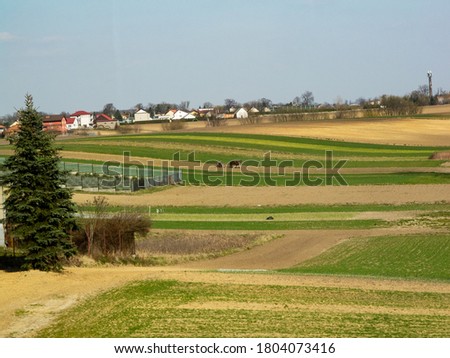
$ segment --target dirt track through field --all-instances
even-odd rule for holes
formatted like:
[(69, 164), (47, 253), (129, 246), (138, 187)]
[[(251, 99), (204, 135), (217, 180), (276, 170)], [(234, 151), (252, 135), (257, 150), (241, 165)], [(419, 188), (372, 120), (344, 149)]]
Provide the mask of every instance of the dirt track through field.
[[(349, 287), (365, 289), (437, 292), (450, 292), (450, 284), (443, 283), (388, 280), (379, 279), (317, 276), (295, 276), (275, 274), (263, 275), (251, 271), (267, 270), (292, 266), (317, 255), (340, 242), (351, 237), (385, 235), (393, 232), (389, 228), (375, 230), (339, 230), (274, 232), (285, 236), (261, 246), (225, 257), (216, 259), (183, 264), (178, 266), (146, 268), (125, 266), (121, 267), (112, 267), (68, 268), (63, 274), (47, 273), (36, 271), (9, 273), (0, 270), (0, 337), (12, 336), (16, 337), (31, 336), (46, 325), (50, 324), (59, 312), (78, 303), (82, 299), (114, 287), (118, 287), (130, 281), (152, 279), (172, 279), (190, 282), (201, 282), (226, 284), (289, 285), (331, 287)], [(404, 229), (409, 233), (423, 231)], [(212, 272), (204, 270), (218, 270), (223, 272)]]
[(226, 270), (267, 270), (287, 268), (296, 265), (320, 254), (330, 248), (343, 241), (353, 237), (365, 237), (380, 236), (392, 234), (396, 235), (429, 232), (429, 230), (413, 229), (408, 228), (404, 229), (394, 228), (392, 229), (352, 230), (313, 230), (271, 231), (271, 234), (280, 234), (284, 236), (280, 239), (275, 239), (263, 245), (255, 247), (249, 250), (211, 260), (205, 261), (194, 262), (184, 265), (185, 267), (203, 269)]

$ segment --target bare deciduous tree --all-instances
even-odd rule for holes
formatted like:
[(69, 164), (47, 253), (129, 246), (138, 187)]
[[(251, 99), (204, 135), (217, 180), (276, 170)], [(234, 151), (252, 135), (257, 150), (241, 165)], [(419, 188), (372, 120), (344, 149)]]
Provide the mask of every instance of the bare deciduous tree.
[(314, 96), (312, 92), (310, 91), (305, 91), (301, 96), (301, 104), (305, 107), (312, 107), (314, 104)]
[(104, 106), (103, 111), (103, 113), (109, 116), (111, 116), (115, 113), (116, 109), (113, 103), (108, 103)]
[[(80, 216), (84, 224), (83, 226), (86, 239), (87, 247), (87, 255), (92, 257), (92, 249), (93, 247), (95, 234), (98, 229), (99, 224), (107, 217), (108, 205), (109, 207), (108, 201), (105, 197), (101, 196), (97, 196), (93, 198), (93, 202), (87, 201), (80, 209)], [(87, 211), (86, 209), (91, 206), (95, 207), (93, 211)]]
[(224, 107), (227, 111), (228, 110), (233, 107), (239, 107), (240, 105), (237, 101), (233, 99), (227, 98), (224, 102)]
[[(86, 202), (81, 211), (79, 227), (80, 229), (77, 246), (81, 252), (84, 252), (91, 257), (100, 254), (105, 256), (113, 254), (130, 254), (134, 253), (134, 234), (138, 234), (143, 235), (147, 234), (151, 226), (150, 218), (144, 214), (128, 211), (124, 211), (117, 213), (112, 213), (109, 205), (105, 197), (100, 196), (94, 198), (93, 202)], [(92, 211), (87, 210), (88, 207), (93, 207)]]
[(181, 110), (185, 111), (189, 111), (190, 101), (182, 101), (178, 107)]

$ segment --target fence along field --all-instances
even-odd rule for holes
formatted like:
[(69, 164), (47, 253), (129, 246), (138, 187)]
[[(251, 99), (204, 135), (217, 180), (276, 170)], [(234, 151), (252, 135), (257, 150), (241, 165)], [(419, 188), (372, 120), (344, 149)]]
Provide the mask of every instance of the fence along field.
[[(269, 336), (292, 337), (304, 336), (353, 337), (445, 337), (450, 329), (450, 295), (442, 256), (432, 257), (433, 250), (448, 250), (448, 233), (444, 233), (436, 240), (425, 241), (432, 235), (425, 231), (419, 236), (409, 236), (413, 245), (394, 234), (384, 241), (364, 241), (365, 245), (358, 245), (357, 241), (347, 240), (353, 258), (362, 258), (346, 271), (338, 271), (347, 265), (346, 256), (340, 254), (335, 257), (320, 256), (307, 269), (311, 284), (298, 284), (296, 279), (305, 275), (302, 263), (288, 268), (289, 272), (241, 273), (220, 277), (214, 282), (208, 282), (206, 272), (195, 272), (195, 278), (185, 279), (180, 276), (170, 279), (168, 272), (161, 279), (139, 282), (107, 292), (67, 311), (51, 326), (36, 335), (48, 337), (99, 337), (103, 336), (146, 337), (182, 336), (203, 337)], [(293, 159), (296, 166), (311, 158), (323, 158), (324, 147), (334, 149), (337, 158), (350, 158), (349, 166), (369, 168), (373, 173), (354, 176), (353, 183), (402, 184), (408, 181), (447, 183), (448, 174), (431, 172), (433, 167), (440, 167), (445, 161), (428, 159), (435, 151), (448, 151), (450, 147), (405, 147), (324, 141), (268, 136), (247, 136), (245, 141), (241, 135), (218, 134), (172, 133), (168, 135), (150, 135), (109, 138), (82, 139), (65, 143), (65, 149), (89, 153), (122, 154), (124, 147), (137, 157), (170, 160), (178, 149), (184, 157), (196, 148), (196, 157), (203, 161), (214, 159), (226, 162), (233, 159), (261, 159), (264, 152), (271, 149), (276, 159)], [(249, 232), (269, 227), (268, 233), (291, 228), (302, 229), (309, 225), (316, 225), (317, 235), (340, 225), (350, 233), (357, 228), (365, 229), (429, 225), (419, 215), (437, 213), (438, 221), (448, 216), (448, 203), (389, 205), (347, 205), (343, 202), (339, 207), (298, 205), (293, 207), (232, 207), (222, 208), (200, 207), (164, 207), (161, 216), (152, 215), (155, 228), (229, 229), (239, 225)], [(379, 262), (395, 260), (382, 251), (385, 246), (387, 250), (404, 250), (405, 258), (417, 248), (424, 252), (429, 266), (418, 274), (405, 265), (405, 269), (383, 271), (377, 266), (370, 272), (364, 272), (364, 258), (371, 258), (373, 254), (379, 255)], [(425, 173), (395, 173), (396, 167), (429, 168)], [(338, 276), (343, 286), (324, 286), (327, 275)], [(379, 288), (381, 280), (364, 276), (395, 277), (388, 287)], [(386, 216), (398, 214), (396, 219), (364, 217), (369, 212), (383, 212)], [(378, 167), (392, 168), (394, 173), (382, 175), (376, 171)], [(401, 216), (407, 211), (422, 211), (410, 217)], [(366, 287), (351, 285), (354, 277), (360, 284), (367, 283)], [(309, 220), (316, 212), (324, 220)], [(431, 287), (435, 284), (444, 290), (438, 292)], [(415, 282), (422, 288), (413, 289)], [(149, 210), (143, 206), (135, 210)], [(276, 220), (265, 220), (272, 215)], [(240, 221), (234, 220), (242, 213)], [(245, 283), (237, 283), (241, 278)], [(214, 201), (213, 197), (204, 200)]]
[[(87, 161), (82, 162), (60, 161), (60, 169), (66, 173), (67, 177), (66, 186), (75, 190), (98, 191), (108, 192), (127, 191), (133, 192), (139, 190), (155, 187), (169, 185), (179, 183), (182, 179), (182, 175), (181, 171), (167, 168), (157, 168), (145, 166), (140, 167), (134, 166), (126, 166), (121, 163), (116, 163), (108, 167), (103, 164), (99, 164)], [(5, 158), (0, 156), (0, 163), (4, 162)]]

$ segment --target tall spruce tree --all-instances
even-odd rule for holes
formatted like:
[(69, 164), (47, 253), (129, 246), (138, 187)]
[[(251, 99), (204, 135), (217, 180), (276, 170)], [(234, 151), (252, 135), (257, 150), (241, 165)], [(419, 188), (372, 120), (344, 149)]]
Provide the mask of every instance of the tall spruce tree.
[(63, 186), (66, 180), (64, 174), (59, 168), (60, 157), (54, 143), (54, 136), (43, 131), (43, 125), (42, 118), (34, 107), (32, 95), (26, 94), (25, 107), (19, 111), (20, 130), (9, 140), (14, 146), (14, 154), (8, 158), (3, 165), (3, 171), (7, 173), (1, 178), (1, 184), (6, 188), (5, 192), (6, 196), (4, 207), (6, 211), (5, 223), (11, 234), (19, 240), (19, 246), (25, 250), (26, 267), (47, 271), (61, 271), (63, 262), (67, 258), (75, 254), (76, 250), (70, 239), (70, 231), (75, 227), (76, 223), (74, 216), (75, 208), (71, 200), (71, 191)]

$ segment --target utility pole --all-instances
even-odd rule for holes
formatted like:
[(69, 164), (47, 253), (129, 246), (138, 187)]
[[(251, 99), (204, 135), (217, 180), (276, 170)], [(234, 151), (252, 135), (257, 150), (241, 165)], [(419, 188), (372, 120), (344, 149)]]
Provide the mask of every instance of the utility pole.
[(434, 103), (433, 102), (433, 98), (432, 81), (432, 71), (428, 71), (427, 73), (428, 77), (429, 91), (430, 104)]

